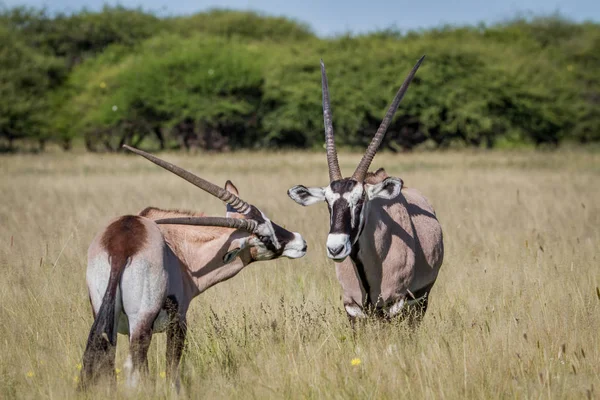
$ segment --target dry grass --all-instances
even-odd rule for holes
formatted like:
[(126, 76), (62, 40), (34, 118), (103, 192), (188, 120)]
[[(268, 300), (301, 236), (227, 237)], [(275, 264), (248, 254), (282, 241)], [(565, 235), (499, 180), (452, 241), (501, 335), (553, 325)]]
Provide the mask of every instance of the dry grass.
[[(600, 154), (581, 151), (564, 151), (556, 153), (515, 152), (379, 155), (374, 163), (423, 191), (434, 204), (445, 231), (446, 258), (432, 296), (431, 308), (418, 334), (412, 336), (401, 326), (369, 324), (353, 338), (343, 311), (333, 265), (325, 256), (327, 209), (322, 204), (302, 209), (286, 197), (286, 190), (294, 184), (322, 185), (328, 181), (324, 153), (252, 154), (187, 156), (171, 154), (164, 156), (220, 184), (231, 177), (246, 198), (260, 206), (274, 221), (304, 233), (310, 252), (302, 259), (253, 264), (233, 279), (210, 289), (191, 304), (189, 346), (183, 363), (185, 393), (193, 398), (587, 398), (598, 398), (600, 391), (600, 257)], [(137, 156), (50, 154), (38, 156), (9, 156), (0, 158), (0, 398), (77, 398), (74, 381), (92, 319), (85, 289), (85, 263), (87, 246), (100, 225), (113, 216), (137, 212), (148, 205), (199, 210), (218, 216), (225, 212), (221, 203)], [(142, 398), (171, 396), (160, 373), (164, 370), (164, 335), (155, 335), (150, 354), (151, 381), (146, 389), (132, 395)], [(344, 154), (341, 158), (343, 171), (351, 173), (360, 155)], [(122, 365), (127, 347), (121, 335), (117, 363)], [(90, 397), (103, 397), (101, 390)]]

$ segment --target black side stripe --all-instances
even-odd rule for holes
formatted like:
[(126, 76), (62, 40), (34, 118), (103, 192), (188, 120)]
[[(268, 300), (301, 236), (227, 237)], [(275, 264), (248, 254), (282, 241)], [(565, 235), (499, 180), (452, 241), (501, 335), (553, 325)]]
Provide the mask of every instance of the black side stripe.
[(363, 264), (358, 257), (358, 253), (360, 249), (358, 242), (352, 247), (352, 251), (350, 256), (356, 267), (359, 279), (362, 286), (366, 293), (365, 298), (364, 304), (361, 304), (363, 308), (371, 305), (370, 292), (370, 286), (368, 281), (366, 275), (365, 269)]

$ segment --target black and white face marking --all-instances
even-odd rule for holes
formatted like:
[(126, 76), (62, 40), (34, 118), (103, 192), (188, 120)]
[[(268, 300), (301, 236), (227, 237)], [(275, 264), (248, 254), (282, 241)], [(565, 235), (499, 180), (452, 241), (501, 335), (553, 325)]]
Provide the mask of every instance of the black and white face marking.
[[(290, 232), (271, 221), (264, 213), (254, 206), (251, 206), (245, 214), (241, 214), (234, 208), (227, 203), (226, 210), (226, 216), (234, 218), (247, 218), (256, 221), (258, 225), (255, 233), (242, 241), (239, 247), (227, 253), (223, 260), (227, 263), (231, 262), (244, 247), (248, 246), (255, 249), (253, 252), (255, 261), (275, 259), (279, 257), (298, 258), (302, 257), (306, 254), (307, 246), (306, 242), (300, 234), (296, 232)], [(232, 182), (228, 180), (225, 184), (225, 189), (237, 196), (240, 194)]]
[(330, 213), (330, 230), (326, 244), (328, 257), (338, 261), (342, 261), (351, 253), (352, 245), (356, 243), (362, 228), (362, 212), (365, 198), (365, 194), (363, 184), (351, 179), (342, 179), (344, 180), (334, 181), (324, 190), (326, 201), (328, 205)]
[(364, 209), (367, 201), (376, 198), (390, 199), (398, 196), (402, 187), (402, 179), (389, 177), (381, 182), (373, 185), (361, 183), (350, 178), (334, 181), (328, 186), (307, 188), (301, 185), (296, 186), (288, 190), (289, 197), (301, 205), (306, 206), (322, 201), (327, 202), (330, 213), (330, 230), (326, 244), (328, 257), (338, 262), (342, 261), (351, 253), (352, 247), (357, 241), (362, 231), (365, 221)]
[(329, 186), (321, 188), (307, 188), (303, 186), (297, 186), (289, 190), (288, 194), (293, 200), (302, 205), (310, 205), (320, 201), (326, 201), (330, 212), (330, 230), (326, 244), (328, 257), (336, 261), (343, 261), (351, 252), (352, 246), (357, 240), (363, 225), (363, 207), (365, 200), (365, 194), (364, 185), (352, 179), (347, 178), (332, 182)]
[(281, 256), (291, 258), (299, 258), (305, 255), (307, 248), (306, 242), (300, 234), (296, 232), (291, 232), (274, 223), (263, 213), (252, 205), (246, 216), (259, 223), (254, 234), (249, 238), (248, 242), (250, 246), (255, 248), (255, 260), (270, 260)]

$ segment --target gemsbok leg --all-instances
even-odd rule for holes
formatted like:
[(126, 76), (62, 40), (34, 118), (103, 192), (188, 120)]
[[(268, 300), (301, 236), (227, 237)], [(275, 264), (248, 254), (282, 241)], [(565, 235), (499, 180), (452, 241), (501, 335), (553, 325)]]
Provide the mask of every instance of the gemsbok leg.
[(186, 317), (179, 312), (177, 300), (173, 297), (169, 296), (166, 301), (165, 308), (168, 314), (169, 322), (167, 329), (166, 360), (166, 370), (167, 378), (175, 387), (178, 391), (180, 390), (179, 369), (179, 365), (184, 347), (187, 330)]
[[(130, 343), (130, 353), (125, 366), (127, 374), (127, 385), (136, 388), (142, 376), (146, 376), (148, 371), (147, 354), (152, 336), (153, 327), (165, 303), (168, 285), (168, 273), (162, 265), (162, 253), (159, 259), (151, 259), (149, 254), (144, 254), (144, 257), (135, 258), (123, 273), (121, 284), (123, 310), (128, 319)], [(160, 319), (167, 318), (164, 314)]]

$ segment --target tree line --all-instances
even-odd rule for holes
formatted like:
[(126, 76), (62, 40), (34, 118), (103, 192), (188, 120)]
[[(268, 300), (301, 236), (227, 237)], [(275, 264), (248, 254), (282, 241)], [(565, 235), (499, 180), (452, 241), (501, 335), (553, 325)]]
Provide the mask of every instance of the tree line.
[(327, 64), (336, 139), (340, 146), (365, 146), (377, 128), (399, 84), (421, 54), (427, 56), (390, 127), (383, 146), (394, 151), (423, 147), (442, 148), (453, 146), (494, 147), (556, 145), (564, 141), (587, 143), (600, 141), (600, 24), (575, 23), (557, 16), (513, 20), (492, 26), (452, 27), (406, 32), (387, 30), (361, 35), (344, 35), (333, 38), (319, 38), (305, 25), (289, 19), (264, 16), (256, 13), (218, 10), (182, 17), (161, 17), (136, 9), (106, 7), (101, 11), (51, 15), (46, 10), (20, 7), (0, 10), (0, 150), (9, 151), (25, 148), (43, 149), (47, 143), (57, 143), (66, 150), (81, 142), (90, 151), (118, 151), (125, 143), (151, 150), (180, 148), (222, 151), (243, 148), (319, 148), (324, 145), (319, 58)]

